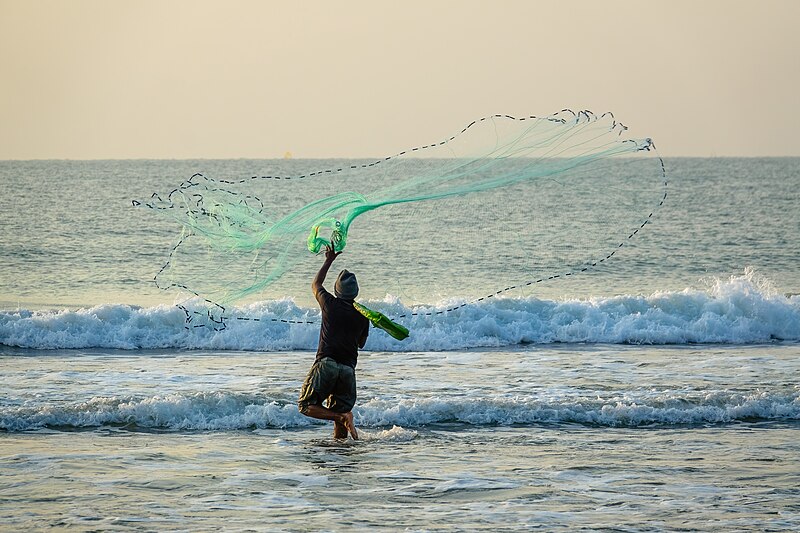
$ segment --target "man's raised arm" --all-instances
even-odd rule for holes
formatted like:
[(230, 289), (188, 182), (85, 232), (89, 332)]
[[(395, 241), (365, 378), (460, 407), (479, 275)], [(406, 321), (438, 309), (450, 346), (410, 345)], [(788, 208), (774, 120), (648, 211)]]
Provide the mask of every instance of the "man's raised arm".
[(322, 287), (330, 266), (336, 258), (341, 252), (334, 252), (333, 248), (329, 246), (326, 246), (325, 261), (312, 282), (312, 290), (315, 296)]

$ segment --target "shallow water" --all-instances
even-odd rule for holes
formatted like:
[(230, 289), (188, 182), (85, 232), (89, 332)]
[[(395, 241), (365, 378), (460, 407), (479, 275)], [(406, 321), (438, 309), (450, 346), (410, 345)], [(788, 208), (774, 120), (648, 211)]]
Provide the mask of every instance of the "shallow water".
[(798, 425), (765, 422), (738, 424), (730, 427), (651, 429), (563, 427), (479, 427), (447, 425), (409, 431), (363, 432), (365, 438), (357, 444), (342, 444), (327, 440), (315, 429), (156, 434), (115, 430), (68, 433), (48, 432), (2, 436), (3, 502), (4, 527), (17, 529), (36, 528), (187, 530), (341, 530), (353, 528), (413, 529), (572, 530), (579, 528), (637, 530), (795, 530), (800, 525)]
[(0, 441), (0, 514), (4, 528), (45, 528), (161, 530), (339, 530), (359, 528), (559, 530), (619, 528), (623, 530), (793, 530), (800, 526), (800, 438), (800, 391), (793, 379), (800, 370), (800, 345), (787, 343), (746, 346), (678, 346), (550, 345), (514, 350), (397, 353), (367, 352), (359, 359), (359, 402), (355, 410), (362, 440), (333, 441), (330, 426), (301, 417), (294, 404), (300, 383), (313, 358), (312, 352), (135, 352), (2, 350), (2, 382), (13, 385), (2, 401)]

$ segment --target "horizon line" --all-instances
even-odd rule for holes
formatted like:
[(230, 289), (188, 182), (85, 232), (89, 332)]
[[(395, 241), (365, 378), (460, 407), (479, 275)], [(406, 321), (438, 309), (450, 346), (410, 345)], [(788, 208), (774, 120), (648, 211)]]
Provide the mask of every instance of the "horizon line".
[[(83, 162), (96, 161), (240, 161), (244, 160), (261, 161), (319, 161), (342, 160), (383, 160), (387, 156), (362, 156), (304, 157), (283, 157), (277, 156), (275, 157), (128, 157), (64, 158), (54, 157), (32, 158), (0, 158), (0, 162), (32, 162), (65, 161)], [(782, 159), (800, 158), (800, 154), (794, 155), (676, 155), (667, 156), (659, 154), (662, 159)], [(439, 157), (413, 157), (409, 156), (402, 159), (448, 159)]]

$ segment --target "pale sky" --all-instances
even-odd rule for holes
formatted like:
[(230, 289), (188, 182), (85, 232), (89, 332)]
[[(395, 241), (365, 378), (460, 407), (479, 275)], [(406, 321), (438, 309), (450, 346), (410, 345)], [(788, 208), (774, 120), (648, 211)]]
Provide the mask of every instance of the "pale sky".
[(725, 1), (687, 0), (651, 1), (332, 1), (290, 2), (224, 1), (0, 0), (0, 159), (211, 158), (273, 158), (290, 151), (295, 158), (384, 156), (449, 136), (474, 119), (490, 114), (547, 115), (564, 108), (611, 111), (637, 136), (653, 138), (662, 156), (800, 156), (800, 106), (800, 0)]

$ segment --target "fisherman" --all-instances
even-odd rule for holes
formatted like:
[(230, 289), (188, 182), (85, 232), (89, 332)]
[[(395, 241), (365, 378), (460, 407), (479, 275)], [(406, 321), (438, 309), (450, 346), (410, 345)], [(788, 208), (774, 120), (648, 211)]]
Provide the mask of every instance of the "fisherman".
[[(355, 275), (345, 269), (339, 273), (334, 286), (335, 297), (322, 286), (332, 263), (341, 252), (337, 252), (327, 245), (324, 262), (312, 283), (312, 290), (323, 314), (316, 358), (302, 386), (298, 404), (300, 412), (309, 417), (334, 421), (333, 437), (339, 439), (347, 438), (348, 432), (353, 439), (359, 439), (351, 411), (356, 401), (356, 383), (355, 370), (359, 349), (364, 347), (368, 334), (369, 320), (352, 306), (359, 290)], [(322, 405), (327, 399), (327, 406)]]

